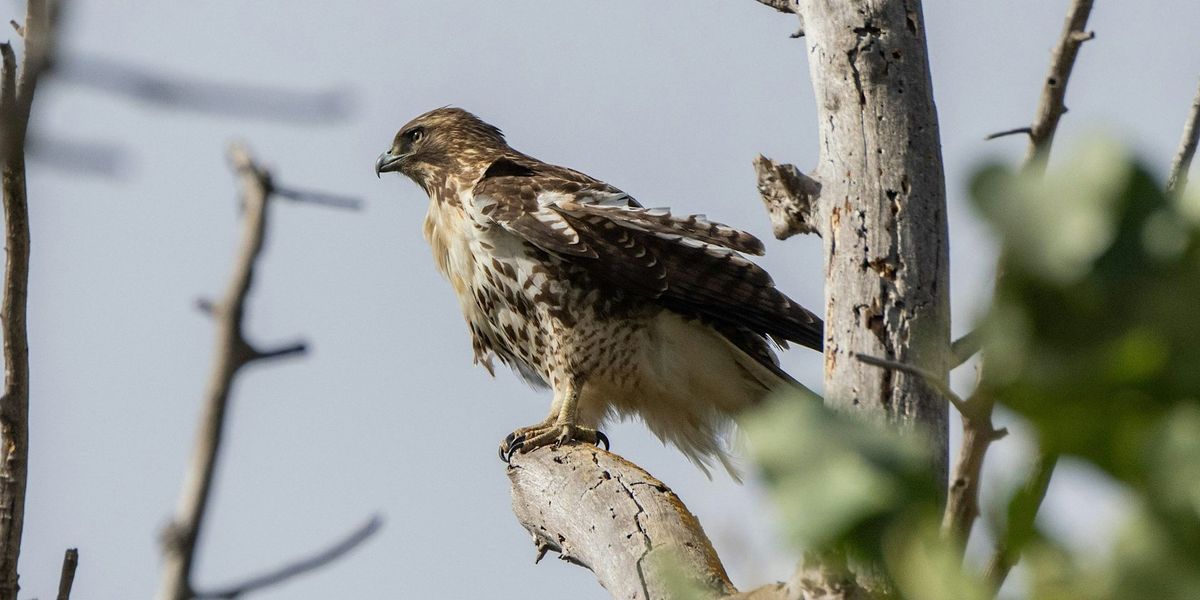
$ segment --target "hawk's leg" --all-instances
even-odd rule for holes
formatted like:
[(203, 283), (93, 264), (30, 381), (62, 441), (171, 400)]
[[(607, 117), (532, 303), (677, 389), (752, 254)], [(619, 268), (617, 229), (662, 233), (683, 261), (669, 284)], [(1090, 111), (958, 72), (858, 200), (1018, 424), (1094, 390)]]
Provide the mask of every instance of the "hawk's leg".
[(509, 434), (500, 446), (500, 456), (506, 463), (514, 452), (526, 453), (539, 447), (550, 445), (557, 447), (572, 441), (578, 441), (596, 445), (603, 443), (606, 449), (609, 447), (608, 437), (598, 430), (578, 425), (579, 386), (572, 386), (572, 390), (560, 402), (556, 401), (552, 406), (550, 415), (539, 424), (521, 428)]

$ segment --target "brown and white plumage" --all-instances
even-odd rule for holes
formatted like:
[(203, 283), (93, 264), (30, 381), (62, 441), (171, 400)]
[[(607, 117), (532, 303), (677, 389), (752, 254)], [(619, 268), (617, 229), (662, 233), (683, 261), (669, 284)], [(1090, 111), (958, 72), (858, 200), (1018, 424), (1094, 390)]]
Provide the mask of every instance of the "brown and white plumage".
[(742, 254), (762, 255), (763, 244), (754, 236), (698, 216), (675, 216), (664, 209), (646, 209), (620, 190), (576, 171), (538, 161), (510, 148), (499, 130), (461, 109), (441, 108), (416, 118), (400, 130), (390, 151), (380, 157), (376, 172), (400, 171), (420, 185), (432, 199), (424, 228), (439, 268), (451, 281), (470, 330), (476, 361), (490, 368), (494, 356), (534, 383), (548, 385), (556, 394), (549, 417), (540, 424), (519, 430), (526, 447), (573, 438), (595, 441), (595, 430), (608, 416), (640, 416), (658, 437), (672, 443), (703, 468), (715, 459), (730, 467), (722, 439), (734, 414), (758, 401), (771, 390), (794, 382), (779, 366), (768, 340), (796, 342), (816, 350), (822, 347), (822, 322), (774, 287), (770, 276)]

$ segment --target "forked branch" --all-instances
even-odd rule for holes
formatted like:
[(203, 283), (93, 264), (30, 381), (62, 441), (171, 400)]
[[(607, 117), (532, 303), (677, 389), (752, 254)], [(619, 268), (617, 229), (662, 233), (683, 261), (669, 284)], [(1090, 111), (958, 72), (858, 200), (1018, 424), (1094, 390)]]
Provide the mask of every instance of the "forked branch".
[(1086, 31), (1087, 23), (1093, 4), (1093, 0), (1073, 0), (1058, 42), (1053, 51), (1050, 67), (1045, 81), (1037, 111), (1029, 133), (1030, 139), (1025, 160), (1025, 169), (1039, 171), (1045, 167), (1059, 121), (1066, 111), (1065, 96), (1068, 84), (1080, 46), (1085, 42), (1094, 38), (1094, 33)]
[[(243, 216), (240, 244), (229, 285), (220, 300), (205, 304), (206, 312), (213, 318), (217, 331), (214, 361), (210, 373), (200, 425), (176, 514), (163, 536), (164, 565), (158, 595), (159, 600), (185, 600), (196, 596), (192, 580), (198, 538), (204, 521), (214, 477), (232, 385), (236, 374), (248, 363), (303, 354), (306, 350), (305, 342), (297, 342), (274, 349), (260, 350), (247, 341), (244, 331), (245, 305), (253, 282), (256, 264), (264, 244), (268, 219), (268, 205), (275, 189), (270, 173), (255, 162), (243, 146), (235, 144), (230, 151), (231, 163), (240, 181)], [(305, 566), (253, 580), (250, 585), (234, 588), (236, 595), (308, 570)], [(374, 532), (375, 524), (362, 537)]]

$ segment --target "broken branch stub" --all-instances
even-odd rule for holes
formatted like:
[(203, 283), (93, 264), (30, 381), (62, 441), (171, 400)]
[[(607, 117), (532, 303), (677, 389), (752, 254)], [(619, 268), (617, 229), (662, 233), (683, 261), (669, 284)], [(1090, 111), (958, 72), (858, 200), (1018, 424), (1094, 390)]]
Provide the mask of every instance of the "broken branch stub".
[(813, 233), (820, 235), (820, 231), (815, 220), (816, 207), (821, 189), (821, 183), (806, 175), (793, 165), (777, 163), (760, 154), (754, 161), (757, 178), (757, 186), (767, 210), (773, 226), (773, 233), (777, 239), (783, 240), (793, 235)]

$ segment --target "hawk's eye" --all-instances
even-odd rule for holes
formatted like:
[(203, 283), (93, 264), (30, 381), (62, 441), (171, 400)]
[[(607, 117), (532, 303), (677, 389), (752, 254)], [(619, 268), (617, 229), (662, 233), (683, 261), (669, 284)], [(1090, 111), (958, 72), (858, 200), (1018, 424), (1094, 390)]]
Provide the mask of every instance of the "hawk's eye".
[(417, 143), (421, 141), (424, 137), (424, 131), (421, 129), (416, 129), (410, 132), (409, 136), (411, 143)]

